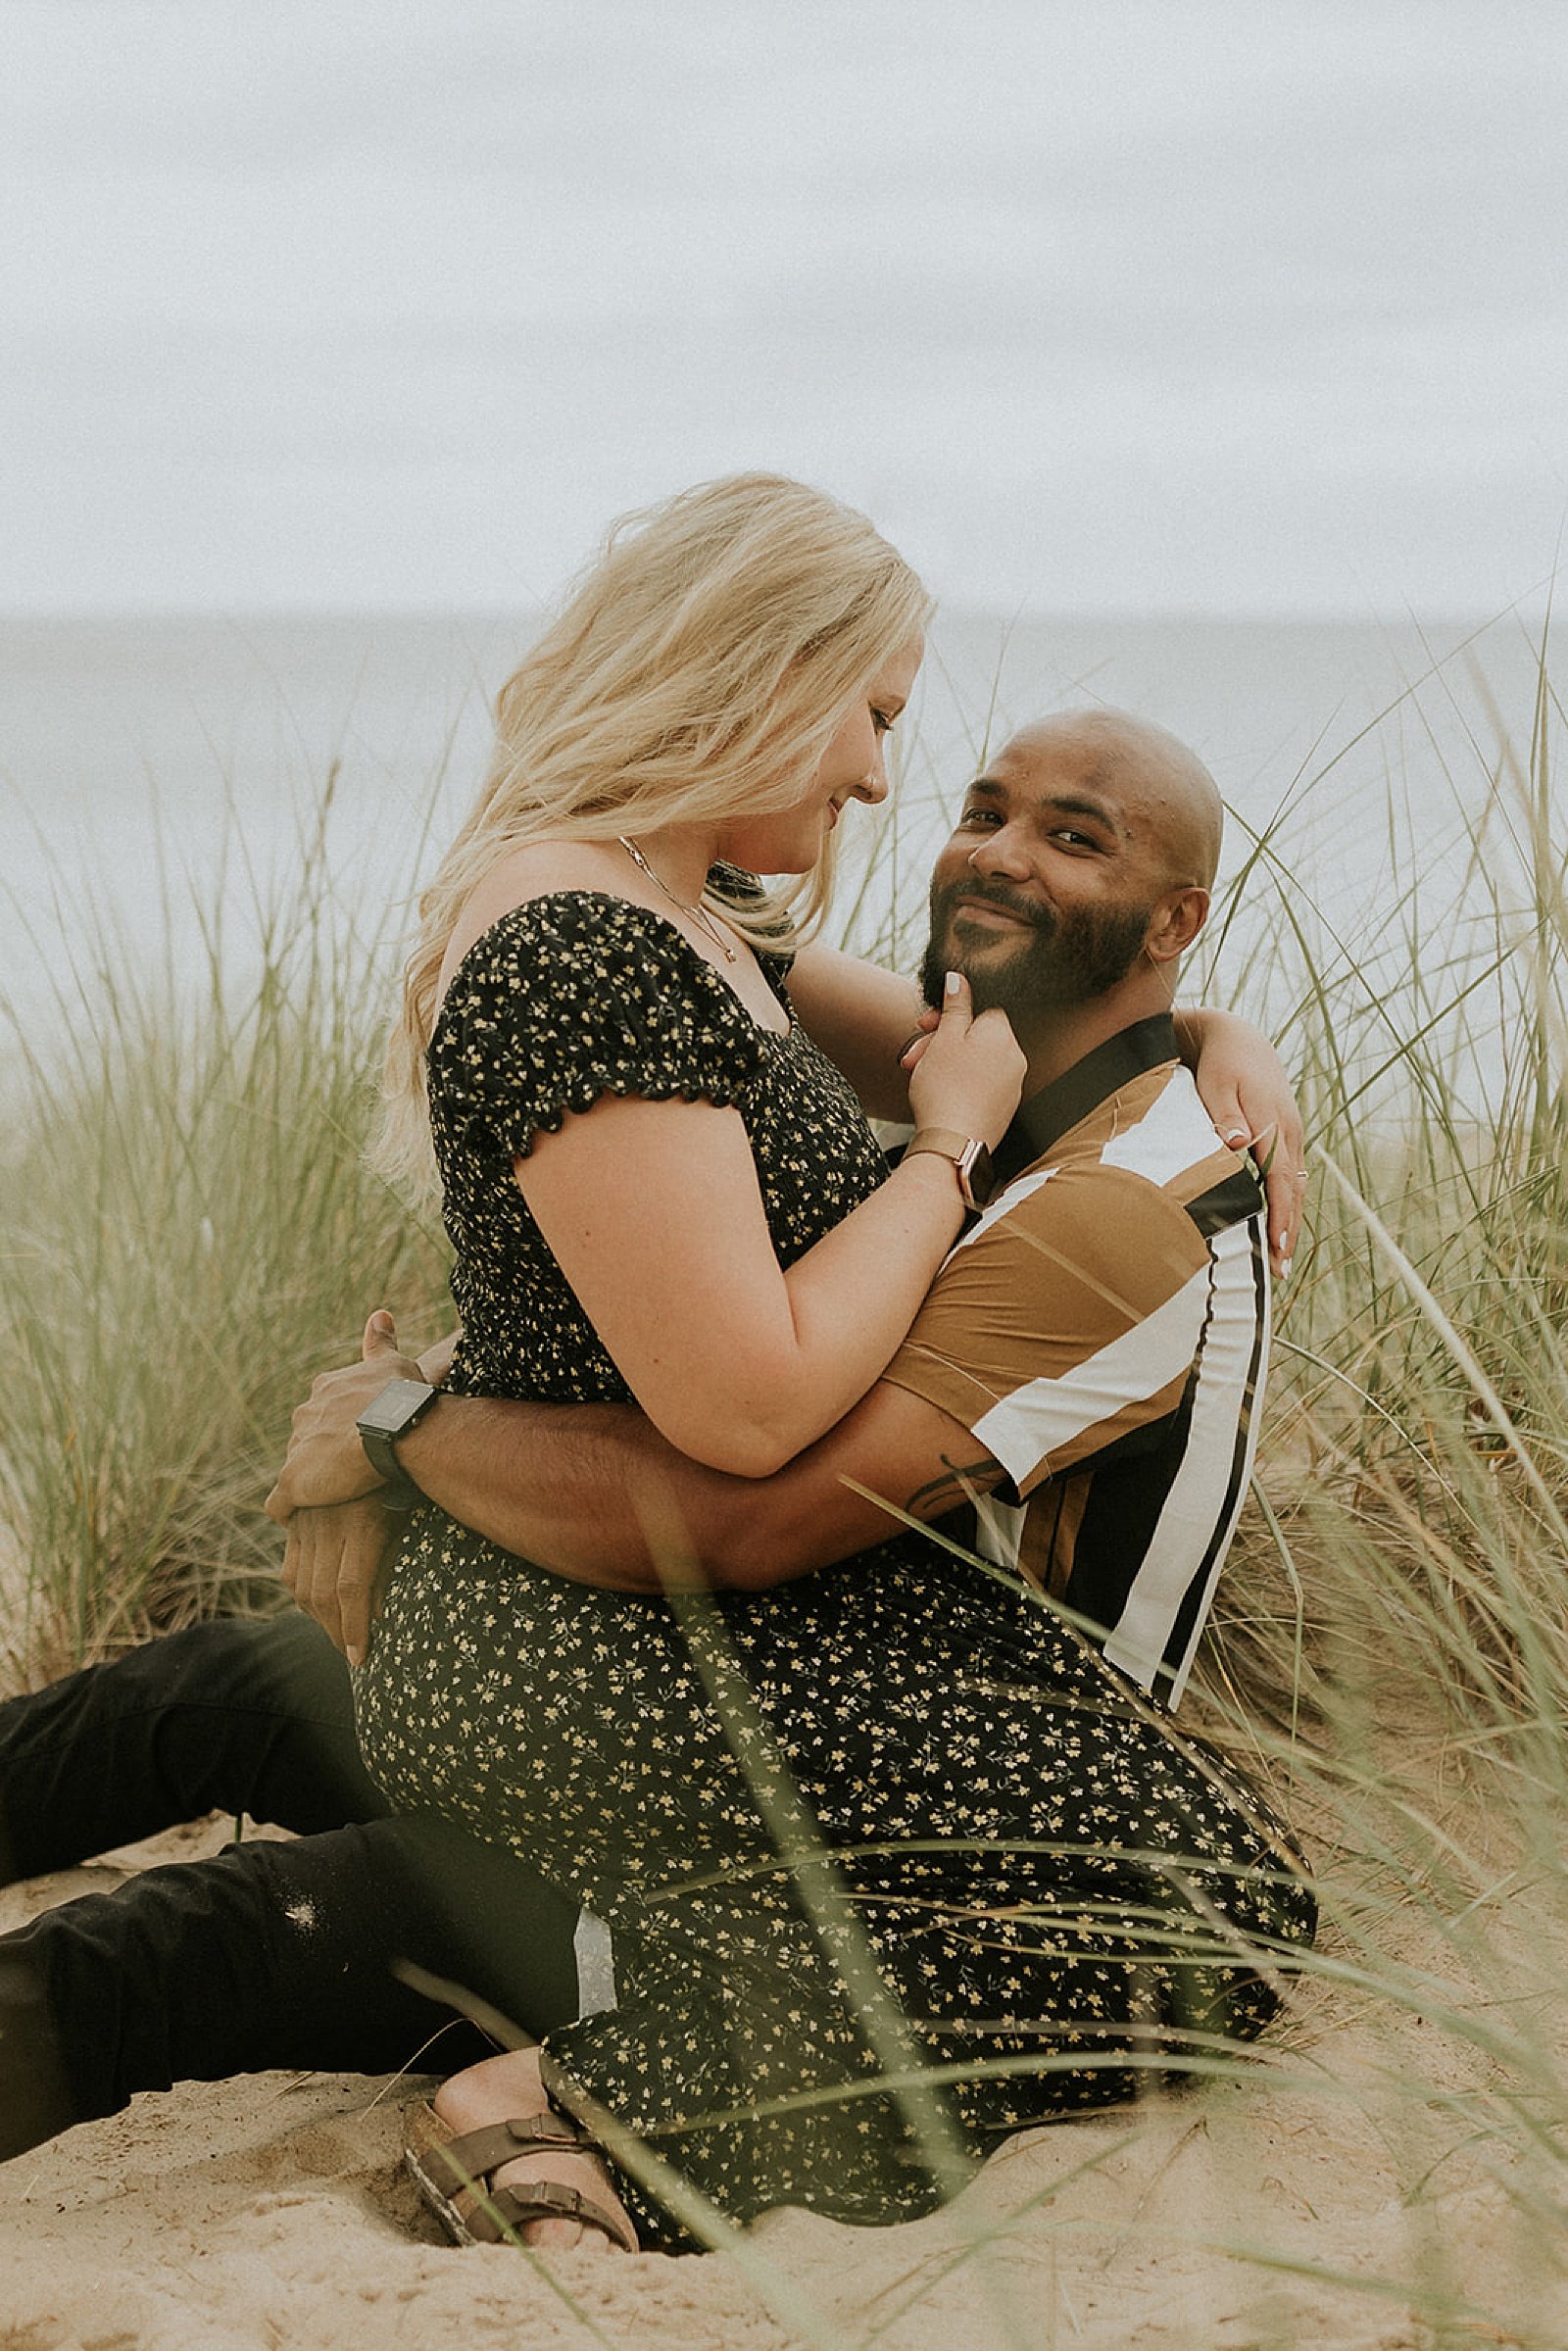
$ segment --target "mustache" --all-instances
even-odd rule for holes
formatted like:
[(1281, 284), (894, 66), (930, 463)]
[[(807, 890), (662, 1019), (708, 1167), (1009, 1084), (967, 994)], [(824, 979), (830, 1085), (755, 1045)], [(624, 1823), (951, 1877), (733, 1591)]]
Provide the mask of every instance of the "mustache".
[(945, 919), (957, 910), (959, 898), (989, 905), (1048, 935), (1055, 929), (1055, 918), (1052, 912), (1038, 903), (1018, 897), (1004, 885), (976, 877), (968, 881), (953, 884), (939, 894), (934, 903), (934, 913)]

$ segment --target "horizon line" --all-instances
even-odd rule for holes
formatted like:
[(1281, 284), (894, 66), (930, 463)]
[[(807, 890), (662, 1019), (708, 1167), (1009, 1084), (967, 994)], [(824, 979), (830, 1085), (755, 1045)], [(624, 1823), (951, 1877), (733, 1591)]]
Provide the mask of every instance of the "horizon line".
[[(1004, 629), (1038, 625), (1105, 626), (1152, 625), (1310, 626), (1331, 624), (1484, 627), (1524, 615), (1543, 622), (1550, 618), (1551, 591), (1539, 587), (1501, 606), (1366, 607), (1324, 605), (1015, 606), (956, 598), (938, 601), (934, 626), (951, 617), (990, 621)], [(360, 604), (300, 602), (0, 605), (0, 626), (36, 624), (96, 626), (142, 623), (238, 625), (270, 622), (498, 622), (548, 615), (549, 604), (376, 602)]]

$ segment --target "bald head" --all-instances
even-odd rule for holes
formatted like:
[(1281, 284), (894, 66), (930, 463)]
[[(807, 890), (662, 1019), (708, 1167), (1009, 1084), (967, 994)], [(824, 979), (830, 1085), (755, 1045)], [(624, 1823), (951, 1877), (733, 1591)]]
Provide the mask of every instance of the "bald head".
[(1165, 728), (1122, 710), (1093, 708), (1054, 714), (1018, 730), (1004, 747), (1004, 758), (1050, 764), (1056, 772), (1071, 770), (1081, 787), (1102, 799), (1120, 820), (1139, 831), (1159, 854), (1170, 887), (1211, 887), (1217, 867), (1223, 829), (1222, 802), (1212, 776), (1193, 752)]
[(1002, 747), (967, 788), (956, 827), (932, 870), (932, 934), (920, 976), (929, 1001), (937, 1003), (947, 970), (967, 975), (976, 1005), (1004, 1008), (1029, 1057), (1035, 1084), (1120, 1028), (1168, 1010), (1179, 965), (1203, 926), (1220, 845), (1223, 818), (1217, 788), (1201, 762), (1165, 729), (1122, 711), (1098, 709), (1060, 713), (1027, 726)]

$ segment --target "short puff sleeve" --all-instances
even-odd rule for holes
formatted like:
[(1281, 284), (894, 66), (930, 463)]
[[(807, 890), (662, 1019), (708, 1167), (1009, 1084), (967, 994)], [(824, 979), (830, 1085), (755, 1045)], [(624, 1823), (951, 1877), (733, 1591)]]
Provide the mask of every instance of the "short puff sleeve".
[(441, 1007), (429, 1053), (430, 1094), (438, 1124), (508, 1160), (528, 1153), (536, 1131), (558, 1132), (567, 1111), (583, 1111), (604, 1094), (733, 1103), (759, 1068), (770, 1040), (730, 989), (671, 923), (630, 903), (595, 892), (563, 892), (530, 901), (507, 912), (474, 943), (458, 967)]

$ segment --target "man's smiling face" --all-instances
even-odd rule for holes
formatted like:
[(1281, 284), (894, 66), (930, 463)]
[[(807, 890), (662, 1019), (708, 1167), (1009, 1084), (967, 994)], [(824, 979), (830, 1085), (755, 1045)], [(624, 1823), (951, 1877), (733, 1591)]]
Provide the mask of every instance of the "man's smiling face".
[(1141, 955), (1157, 903), (1173, 887), (1173, 866), (1160, 794), (1123, 753), (1116, 726), (1091, 717), (1048, 721), (1013, 738), (967, 790), (956, 829), (936, 861), (931, 888), (931, 936), (920, 976), (927, 1003), (940, 1004), (944, 971), (956, 968), (968, 976), (977, 1009), (998, 1004), (1017, 1019), (1103, 995), (1127, 975)]

